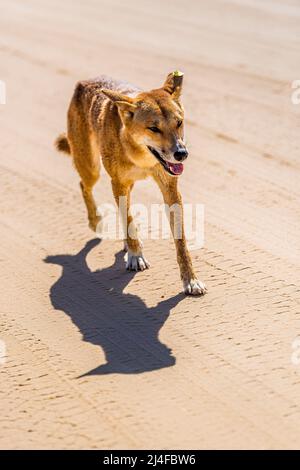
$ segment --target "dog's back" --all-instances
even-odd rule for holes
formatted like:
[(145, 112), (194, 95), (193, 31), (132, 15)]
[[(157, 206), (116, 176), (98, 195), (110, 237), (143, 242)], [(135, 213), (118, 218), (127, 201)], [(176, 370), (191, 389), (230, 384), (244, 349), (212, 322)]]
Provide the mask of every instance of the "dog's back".
[[(141, 89), (125, 81), (117, 80), (105, 75), (101, 75), (95, 78), (78, 82), (75, 88), (68, 112), (68, 134), (70, 140), (70, 135), (76, 135), (78, 130), (76, 123), (79, 119), (81, 128), (84, 122), (84, 127), (89, 134), (93, 131), (97, 132), (99, 127), (100, 117), (104, 107), (103, 104), (108, 101), (106, 96), (101, 91), (103, 88), (120, 92), (132, 97), (141, 91)], [(70, 142), (65, 134), (61, 134), (56, 140), (56, 146), (58, 150), (70, 154), (71, 152)]]
[(103, 88), (112, 90), (129, 95), (134, 95), (141, 91), (140, 89), (124, 81), (116, 80), (104, 75), (97, 77), (98, 78), (78, 82), (76, 86), (71, 104), (70, 109), (74, 106), (81, 107), (86, 116), (89, 115), (93, 127), (95, 127), (102, 108), (103, 103), (107, 98), (101, 91)]

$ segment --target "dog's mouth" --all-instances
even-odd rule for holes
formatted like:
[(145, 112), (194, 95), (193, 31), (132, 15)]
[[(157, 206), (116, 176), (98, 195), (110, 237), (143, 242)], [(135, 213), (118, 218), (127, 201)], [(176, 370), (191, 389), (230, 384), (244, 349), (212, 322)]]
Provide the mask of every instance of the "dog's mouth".
[(178, 176), (182, 174), (184, 167), (182, 163), (172, 163), (165, 160), (161, 157), (158, 151), (154, 148), (150, 146), (147, 147), (150, 151), (160, 163), (167, 172), (173, 176)]

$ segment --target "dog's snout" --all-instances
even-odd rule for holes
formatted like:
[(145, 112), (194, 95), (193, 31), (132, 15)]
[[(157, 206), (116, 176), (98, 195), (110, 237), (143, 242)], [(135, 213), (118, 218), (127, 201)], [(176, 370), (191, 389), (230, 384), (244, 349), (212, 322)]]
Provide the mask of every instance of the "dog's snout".
[(181, 161), (185, 160), (188, 156), (188, 151), (186, 149), (182, 148), (183, 149), (179, 149), (175, 152), (174, 153), (174, 157), (176, 160), (181, 162)]

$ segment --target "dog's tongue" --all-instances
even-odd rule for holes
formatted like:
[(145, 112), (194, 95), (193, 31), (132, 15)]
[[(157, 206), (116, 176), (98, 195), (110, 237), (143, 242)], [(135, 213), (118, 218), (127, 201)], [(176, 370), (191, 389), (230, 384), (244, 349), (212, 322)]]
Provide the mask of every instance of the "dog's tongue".
[(182, 163), (172, 163), (168, 162), (169, 169), (170, 169), (173, 174), (177, 175), (181, 175), (183, 171), (184, 168)]

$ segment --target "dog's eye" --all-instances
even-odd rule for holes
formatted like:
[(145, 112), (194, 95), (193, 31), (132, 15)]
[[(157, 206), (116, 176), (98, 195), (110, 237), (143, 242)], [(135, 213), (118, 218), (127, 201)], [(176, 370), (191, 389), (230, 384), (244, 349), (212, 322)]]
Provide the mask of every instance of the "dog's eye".
[(153, 127), (148, 127), (148, 129), (155, 133), (161, 133), (162, 131), (157, 127), (155, 126), (151, 126)]
[(183, 121), (178, 121), (177, 126), (177, 128), (180, 128), (182, 125)]

